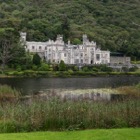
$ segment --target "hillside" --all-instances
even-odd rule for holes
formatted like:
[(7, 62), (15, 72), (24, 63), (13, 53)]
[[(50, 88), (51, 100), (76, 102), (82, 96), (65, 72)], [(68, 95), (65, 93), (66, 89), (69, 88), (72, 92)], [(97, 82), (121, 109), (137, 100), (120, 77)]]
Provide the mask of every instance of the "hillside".
[(133, 58), (138, 57), (136, 58), (140, 59), (140, 1), (138, 0), (92, 0), (31, 0), (0, 0), (0, 28), (12, 27), (19, 31), (27, 31), (28, 35), (27, 39), (29, 40), (44, 41), (50, 38), (55, 39), (57, 34), (63, 34), (66, 42), (69, 38), (72, 43), (76, 44), (81, 42), (81, 38), (83, 33), (85, 33), (89, 36), (90, 40), (95, 40), (99, 46), (103, 49), (108, 49), (112, 51), (117, 51), (125, 53), (126, 55), (133, 56)]

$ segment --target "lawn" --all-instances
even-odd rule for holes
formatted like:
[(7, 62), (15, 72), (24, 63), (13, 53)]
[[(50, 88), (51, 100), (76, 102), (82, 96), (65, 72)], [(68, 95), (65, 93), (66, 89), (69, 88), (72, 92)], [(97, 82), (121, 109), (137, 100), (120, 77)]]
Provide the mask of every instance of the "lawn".
[(140, 128), (128, 128), (126, 129), (98, 129), (92, 130), (78, 131), (74, 131), (56, 132), (40, 132), (22, 133), (18, 133), (0, 134), (0, 140), (140, 140)]

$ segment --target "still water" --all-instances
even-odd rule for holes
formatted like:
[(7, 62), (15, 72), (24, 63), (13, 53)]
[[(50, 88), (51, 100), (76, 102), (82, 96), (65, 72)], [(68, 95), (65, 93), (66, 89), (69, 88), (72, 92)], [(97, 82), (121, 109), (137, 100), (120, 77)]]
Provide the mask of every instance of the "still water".
[(35, 93), (39, 91), (43, 91), (43, 92), (48, 90), (57, 89), (71, 90), (72, 89), (89, 89), (114, 87), (116, 87), (128, 85), (132, 85), (136, 84), (140, 82), (140, 77), (130, 76), (111, 76), (109, 77), (101, 77), (83, 78), (0, 78), (0, 84), (6, 84), (11, 86), (19, 90), (24, 94), (31, 94)]

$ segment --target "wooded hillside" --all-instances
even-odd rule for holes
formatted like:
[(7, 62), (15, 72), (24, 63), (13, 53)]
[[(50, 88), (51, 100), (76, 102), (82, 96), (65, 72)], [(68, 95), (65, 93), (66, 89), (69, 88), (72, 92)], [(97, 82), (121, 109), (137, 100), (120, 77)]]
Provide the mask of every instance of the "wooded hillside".
[(55, 39), (57, 34), (63, 34), (66, 42), (69, 38), (73, 44), (80, 43), (82, 38), (82, 34), (85, 33), (89, 36), (90, 40), (96, 41), (98, 45), (103, 49), (108, 49), (112, 51), (119, 51), (131, 56), (136, 57), (140, 59), (140, 0), (79, 0), (0, 0), (0, 28), (13, 28), (19, 31), (25, 31), (28, 35), (27, 39), (30, 40), (41, 41), (45, 41), (50, 38)]

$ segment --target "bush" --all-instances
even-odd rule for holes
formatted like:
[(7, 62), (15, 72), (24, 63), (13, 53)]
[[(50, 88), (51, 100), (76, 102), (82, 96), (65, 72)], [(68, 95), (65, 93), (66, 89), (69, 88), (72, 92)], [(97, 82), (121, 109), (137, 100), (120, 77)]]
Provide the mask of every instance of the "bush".
[(64, 62), (64, 61), (61, 60), (59, 66), (59, 71), (66, 71), (66, 66)]
[(29, 76), (30, 77), (35, 76), (36, 77), (37, 76), (37, 72), (32, 70), (25, 70), (24, 72), (24, 76)]
[(49, 71), (49, 65), (44, 63), (42, 63), (40, 67), (37, 69), (40, 71)]
[(33, 64), (36, 65), (40, 65), (41, 63), (41, 58), (40, 57), (37, 53), (33, 55)]
[(139, 69), (137, 66), (136, 66), (129, 68), (130, 73), (131, 72), (134, 72)]
[(16, 69), (19, 73), (21, 70), (21, 66), (18, 65), (16, 68)]
[(100, 69), (96, 68), (93, 67), (92, 71), (96, 72), (100, 71), (98, 70)]
[(82, 66), (82, 70), (85, 72), (88, 72), (89, 71), (88, 67), (84, 66), (83, 68)]
[(32, 70), (37, 71), (38, 67), (35, 65), (33, 65), (32, 68)]

